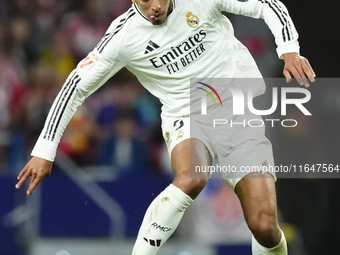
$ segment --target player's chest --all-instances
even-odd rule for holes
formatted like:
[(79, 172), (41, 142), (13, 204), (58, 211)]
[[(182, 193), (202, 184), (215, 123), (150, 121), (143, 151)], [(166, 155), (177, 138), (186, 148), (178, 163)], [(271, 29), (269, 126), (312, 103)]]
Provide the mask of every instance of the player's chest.
[(213, 39), (210, 38), (213, 33), (208, 19), (197, 11), (186, 8), (189, 10), (181, 10), (171, 17), (171, 14), (165, 24), (158, 27), (156, 26), (148, 28), (140, 38), (134, 45), (138, 45), (133, 52), (130, 63), (137, 69), (143, 69), (140, 71), (158, 73), (164, 75), (175, 75), (180, 73), (191, 66), (194, 66), (207, 52)]

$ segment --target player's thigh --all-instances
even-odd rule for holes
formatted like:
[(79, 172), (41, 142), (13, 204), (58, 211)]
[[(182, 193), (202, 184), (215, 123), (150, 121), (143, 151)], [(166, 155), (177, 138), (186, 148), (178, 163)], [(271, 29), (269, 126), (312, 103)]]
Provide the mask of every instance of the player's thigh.
[(194, 200), (204, 187), (210, 174), (210, 173), (201, 171), (196, 172), (196, 166), (210, 166), (212, 163), (212, 150), (209, 145), (209, 139), (206, 133), (205, 126), (193, 121), (189, 117), (177, 118), (168, 118), (164, 117), (162, 120), (162, 125), (163, 135), (166, 142), (171, 160), (172, 167), (175, 173), (175, 178), (173, 182), (174, 185), (179, 188)]
[(195, 199), (205, 186), (207, 182), (209, 176), (209, 172), (195, 172), (196, 166), (206, 166), (211, 165), (212, 159), (209, 151), (203, 142), (195, 138), (189, 138), (177, 144), (172, 151), (171, 156), (171, 160), (173, 169), (175, 173), (175, 178), (173, 182), (174, 185), (179, 188), (193, 199)]
[[(213, 150), (209, 142), (209, 138), (205, 129), (205, 126), (193, 121), (189, 117), (177, 118), (172, 118), (162, 117), (162, 126), (163, 136), (168, 148), (169, 155), (171, 160), (172, 167), (177, 177), (190, 175), (196, 166), (211, 166), (213, 155), (212, 157)], [(201, 178), (206, 177), (203, 173), (202, 175), (196, 175), (191, 177)]]
[(212, 157), (208, 149), (204, 143), (200, 140), (196, 138), (189, 138), (177, 144), (173, 149), (171, 155), (171, 161), (172, 167), (177, 177), (183, 176), (187, 176), (193, 178), (208, 178), (208, 173), (201, 172), (196, 173), (196, 166), (210, 166), (212, 163)]
[[(238, 182), (243, 178), (250, 173), (262, 171), (265, 172), (270, 172), (275, 179), (276, 177), (274, 172), (270, 170), (274, 168), (274, 160), (271, 142), (265, 137), (265, 127), (255, 127), (238, 125), (234, 128), (230, 128), (229, 132), (222, 130), (217, 130), (219, 138), (217, 141), (218, 154), (217, 155), (220, 165), (229, 167), (227, 171), (221, 173), (226, 182), (234, 189)], [(261, 117), (249, 114), (243, 118), (250, 119), (256, 119), (261, 120)], [(240, 117), (235, 121), (242, 122), (242, 117)], [(223, 136), (224, 133), (228, 134)]]

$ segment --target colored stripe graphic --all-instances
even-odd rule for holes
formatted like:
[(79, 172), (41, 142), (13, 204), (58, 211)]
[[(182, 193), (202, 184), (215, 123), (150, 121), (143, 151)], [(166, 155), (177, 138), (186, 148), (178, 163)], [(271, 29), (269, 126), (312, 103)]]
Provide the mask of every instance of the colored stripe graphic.
[[(196, 82), (207, 87), (214, 92), (214, 93), (218, 98), (221, 105), (222, 107), (222, 102), (220, 97), (216, 90), (211, 86), (207, 84), (200, 82)], [(216, 106), (217, 104), (212, 94), (208, 91), (202, 88), (196, 87), (208, 93), (212, 98), (215, 103)]]
[(203, 88), (197, 87), (197, 88), (202, 90), (206, 92), (206, 93), (210, 95), (213, 100), (215, 104), (216, 105), (217, 105), (216, 101), (211, 93), (212, 92), (210, 92), (207, 90)]

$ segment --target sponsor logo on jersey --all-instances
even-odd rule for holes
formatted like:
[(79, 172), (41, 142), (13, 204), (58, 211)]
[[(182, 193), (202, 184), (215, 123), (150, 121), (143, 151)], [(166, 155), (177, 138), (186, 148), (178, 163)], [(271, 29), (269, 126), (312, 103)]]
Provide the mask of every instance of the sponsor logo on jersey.
[(195, 15), (192, 14), (192, 12), (187, 12), (186, 17), (187, 17), (187, 21), (186, 19), (188, 25), (193, 28), (196, 28), (199, 24), (199, 18)]
[(160, 68), (165, 66), (170, 75), (171, 74), (175, 73), (183, 67), (185, 67), (192, 63), (203, 54), (206, 50), (202, 41), (206, 38), (207, 34), (204, 30), (200, 30), (200, 31), (189, 37), (184, 41), (178, 45), (171, 47), (169, 51), (164, 54), (150, 58), (149, 60), (155, 68)]
[(155, 43), (154, 42), (150, 40), (148, 43), (148, 44), (144, 53), (145, 54), (147, 54), (159, 48), (160, 46)]
[(247, 2), (249, 0), (238, 0), (236, 1), (243, 2)]

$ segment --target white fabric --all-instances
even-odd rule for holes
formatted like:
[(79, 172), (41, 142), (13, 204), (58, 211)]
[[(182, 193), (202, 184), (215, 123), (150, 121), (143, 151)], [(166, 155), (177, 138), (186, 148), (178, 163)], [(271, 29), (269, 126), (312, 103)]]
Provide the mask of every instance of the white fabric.
[(287, 250), (287, 243), (284, 234), (281, 229), (282, 237), (281, 235), (281, 239), (278, 245), (272, 248), (266, 248), (259, 244), (256, 239), (252, 235), (252, 251), (253, 255), (287, 255), (288, 251)]
[(135, 255), (155, 255), (159, 249), (174, 232), (183, 216), (185, 210), (193, 201), (190, 197), (174, 185), (170, 184), (167, 188), (156, 197), (147, 210), (140, 229), (137, 238), (132, 254)]
[[(113, 21), (106, 34), (87, 58), (80, 62), (75, 70), (71, 73), (55, 101), (47, 118), (46, 123), (34, 149), (31, 155), (41, 157), (53, 161), (56, 154), (57, 147), (65, 128), (79, 105), (90, 95), (100, 87), (124, 66), (137, 76), (142, 85), (160, 100), (163, 105), (162, 110), (162, 115), (169, 117), (188, 115), (190, 111), (190, 78), (201, 78), (262, 77), (249, 51), (234, 37), (233, 28), (230, 21), (219, 12), (223, 11), (264, 19), (273, 33), (277, 44), (279, 57), (286, 52), (298, 52), (299, 48), (297, 40), (298, 36), (293, 24), (284, 5), (276, 0), (249, 0), (245, 2), (234, 0), (173, 0), (173, 11), (162, 25), (153, 25), (143, 17), (135, 4), (124, 14)], [(196, 27), (189, 24), (193, 16), (198, 23)], [(264, 86), (257, 88), (261, 94), (264, 90)]]
[[(215, 171), (220, 173), (224, 180), (229, 184), (232, 189), (235, 189), (237, 183), (245, 176), (252, 172), (258, 172), (262, 171), (262, 164), (273, 167), (275, 166), (272, 150), (272, 146), (270, 142), (265, 136), (265, 126), (259, 127), (251, 127), (247, 124), (245, 126), (241, 125), (236, 125), (232, 126), (229, 124), (212, 126), (212, 122), (202, 123), (201, 121), (202, 117), (200, 116), (197, 122), (194, 117), (172, 118), (162, 118), (162, 133), (167, 145), (169, 156), (171, 159), (171, 152), (176, 145), (186, 139), (191, 138), (195, 138), (203, 142), (210, 153), (213, 159), (218, 159), (218, 164), (223, 170), (219, 171), (216, 167)], [(262, 120), (262, 118), (247, 111), (245, 115), (233, 117), (234, 123), (248, 123), (248, 120)], [(275, 172), (267, 167), (266, 172), (270, 173), (276, 181), (276, 176)], [(195, 177), (196, 172), (191, 172), (191, 177)], [(208, 175), (211, 176), (211, 171)]]

